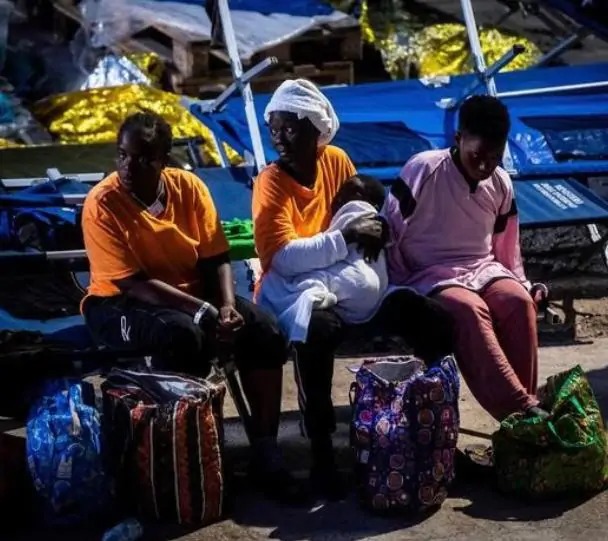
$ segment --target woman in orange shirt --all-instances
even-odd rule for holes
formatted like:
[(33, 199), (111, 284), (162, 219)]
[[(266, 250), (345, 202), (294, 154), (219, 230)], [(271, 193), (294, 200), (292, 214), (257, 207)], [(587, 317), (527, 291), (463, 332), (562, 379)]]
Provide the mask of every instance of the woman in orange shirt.
[[(285, 276), (331, 266), (349, 243), (357, 243), (367, 256), (377, 258), (383, 247), (385, 235), (383, 221), (376, 219), (362, 219), (342, 231), (325, 232), (331, 220), (331, 203), (342, 184), (356, 173), (354, 166), (344, 151), (329, 144), (338, 130), (339, 123), (332, 105), (314, 84), (305, 80), (285, 81), (276, 91), (265, 111), (273, 144), (280, 158), (262, 171), (254, 183), (253, 208), (255, 243), (264, 273), (270, 269)], [(337, 499), (343, 496), (342, 484), (336, 472), (331, 436), (336, 426), (331, 394), (335, 350), (342, 338), (344, 325), (332, 309), (312, 311), (306, 342), (296, 344), (295, 370), (304, 427), (311, 441), (312, 461), (311, 479), (315, 488), (325, 497)], [(452, 322), (450, 316), (437, 302), (402, 288), (385, 298), (373, 321), (390, 332), (402, 336), (424, 360), (433, 361), (452, 352)], [(264, 274), (262, 274), (260, 288), (264, 288)]]
[[(217, 338), (232, 342), (244, 389), (252, 413), (253, 453), (251, 470), (269, 496), (285, 501), (298, 497), (296, 486), (281, 465), (276, 443), (281, 403), (282, 368), (287, 356), (286, 343), (274, 319), (246, 300), (235, 296), (227, 242), (209, 190), (198, 177), (186, 171), (166, 167), (172, 142), (170, 126), (156, 114), (145, 112), (127, 118), (119, 130), (117, 170), (93, 188), (85, 202), (82, 222), (84, 238), (90, 264), (91, 283), (81, 308), (86, 322), (96, 340), (115, 348), (147, 349), (160, 352), (153, 360), (155, 367), (205, 376), (209, 371), (213, 345)], [(205, 304), (203, 298), (219, 308), (219, 323), (210, 328), (202, 319)]]

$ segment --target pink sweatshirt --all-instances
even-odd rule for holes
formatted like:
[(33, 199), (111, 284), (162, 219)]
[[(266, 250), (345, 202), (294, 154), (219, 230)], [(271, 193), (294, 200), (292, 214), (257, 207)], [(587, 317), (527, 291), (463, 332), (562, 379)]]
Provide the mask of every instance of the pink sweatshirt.
[(387, 248), (390, 284), (408, 286), (425, 295), (450, 286), (459, 286), (478, 291), (495, 279), (503, 277), (514, 278), (529, 289), (530, 285), (525, 276), (519, 244), (519, 226), (512, 181), (505, 171), (499, 168), (488, 178), (473, 186), (463, 175), (454, 160), (450, 149), (423, 152), (410, 159), (399, 175), (405, 185), (394, 185), (382, 211), (390, 226), (391, 240)]

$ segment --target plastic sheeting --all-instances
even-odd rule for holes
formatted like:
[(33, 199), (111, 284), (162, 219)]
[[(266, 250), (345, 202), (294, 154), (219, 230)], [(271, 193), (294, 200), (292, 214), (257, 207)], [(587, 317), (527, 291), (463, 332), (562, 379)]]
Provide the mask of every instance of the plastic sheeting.
[(525, 118), (521, 120), (543, 134), (549, 148), (557, 161), (562, 162), (581, 160), (608, 160), (608, 115), (586, 116), (572, 115), (574, 116), (550, 116), (539, 118)]
[[(109, 46), (142, 29), (149, 25), (159, 24), (197, 36), (208, 38), (211, 36), (211, 23), (205, 11), (203, 2), (184, 2), (149, 0), (85, 0), (83, 14), (88, 23), (90, 34), (91, 44), (96, 47)], [(232, 20), (240, 56), (244, 59), (248, 59), (257, 52), (293, 38), (319, 25), (342, 20), (349, 16), (317, 0), (294, 0), (279, 2), (268, 0), (239, 0), (230, 2)]]
[[(85, 90), (94, 88), (98, 88), (120, 86), (130, 84), (142, 84), (147, 85), (152, 83), (158, 76), (149, 66), (154, 62), (156, 55), (146, 54), (148, 55), (132, 55), (132, 57), (123, 56), (109, 55), (101, 59), (95, 68), (81, 85), (80, 90)], [(156, 58), (156, 60), (161, 67), (160, 61)]]
[(13, 103), (9, 95), (8, 94), (0, 93), (0, 125), (6, 124), (14, 122), (15, 118), (15, 111)]

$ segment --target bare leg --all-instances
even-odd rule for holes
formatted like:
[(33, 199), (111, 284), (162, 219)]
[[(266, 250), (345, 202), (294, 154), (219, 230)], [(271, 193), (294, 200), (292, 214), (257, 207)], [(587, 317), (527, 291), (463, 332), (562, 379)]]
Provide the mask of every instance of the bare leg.
[(283, 373), (281, 367), (272, 369), (246, 370), (240, 372), (244, 393), (251, 410), (253, 438), (277, 438), (281, 408), (282, 378)]

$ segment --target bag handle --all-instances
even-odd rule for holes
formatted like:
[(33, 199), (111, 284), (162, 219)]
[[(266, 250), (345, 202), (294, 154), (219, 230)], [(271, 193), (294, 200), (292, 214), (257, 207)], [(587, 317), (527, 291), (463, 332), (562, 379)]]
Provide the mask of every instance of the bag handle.
[(154, 401), (158, 403), (165, 403), (179, 400), (189, 395), (175, 392), (164, 387), (160, 382), (162, 379), (169, 380), (180, 380), (187, 383), (191, 386), (197, 385), (201, 392), (209, 391), (208, 387), (202, 382), (173, 373), (145, 373), (135, 372), (117, 368), (113, 368), (108, 377), (108, 381), (119, 383), (129, 383), (139, 387)]

